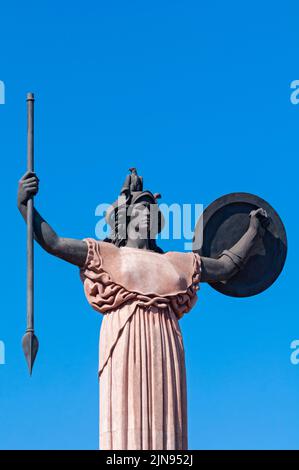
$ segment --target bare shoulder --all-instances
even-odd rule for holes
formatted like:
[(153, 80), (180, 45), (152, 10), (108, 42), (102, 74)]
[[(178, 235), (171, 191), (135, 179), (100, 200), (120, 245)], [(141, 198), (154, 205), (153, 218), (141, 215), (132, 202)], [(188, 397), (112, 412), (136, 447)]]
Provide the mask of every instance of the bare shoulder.
[(165, 256), (180, 270), (182, 270), (186, 272), (193, 272), (194, 267), (196, 260), (194, 252), (190, 252), (169, 251), (165, 253)]

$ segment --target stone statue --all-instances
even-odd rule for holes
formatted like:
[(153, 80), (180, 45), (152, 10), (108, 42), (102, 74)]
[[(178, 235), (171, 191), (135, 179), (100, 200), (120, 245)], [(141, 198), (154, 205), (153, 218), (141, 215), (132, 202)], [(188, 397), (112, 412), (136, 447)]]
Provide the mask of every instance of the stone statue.
[[(122, 205), (113, 204), (106, 217), (112, 228), (109, 238), (100, 241), (90, 238), (80, 240), (60, 237), (38, 212), (34, 209), (33, 226), (35, 240), (49, 253), (79, 267), (86, 297), (91, 306), (103, 315), (100, 336), (99, 376), (100, 388), (100, 448), (108, 450), (135, 449), (160, 450), (183, 450), (188, 448), (187, 419), (186, 374), (183, 340), (178, 320), (195, 305), (200, 282), (225, 282), (241, 270), (246, 263), (250, 252), (261, 233), (262, 223), (268, 216), (263, 207), (250, 212), (247, 231), (229, 250), (225, 250), (217, 259), (202, 256), (195, 252), (164, 252), (156, 244), (156, 236), (161, 229), (164, 220), (157, 204), (158, 194), (143, 190), (143, 181), (133, 168), (121, 191), (125, 197)], [(38, 192), (39, 180), (35, 173), (29, 171), (20, 179), (18, 193), (18, 208), (26, 221), (27, 201)], [(152, 205), (156, 210), (151, 213)], [(137, 225), (130, 222), (137, 220)]]
[(143, 189), (143, 178), (137, 174), (137, 172), (136, 168), (132, 167), (128, 170), (132, 173), (126, 177), (124, 184), (120, 193), (126, 195), (124, 196), (128, 196), (133, 192), (138, 191), (142, 191)]

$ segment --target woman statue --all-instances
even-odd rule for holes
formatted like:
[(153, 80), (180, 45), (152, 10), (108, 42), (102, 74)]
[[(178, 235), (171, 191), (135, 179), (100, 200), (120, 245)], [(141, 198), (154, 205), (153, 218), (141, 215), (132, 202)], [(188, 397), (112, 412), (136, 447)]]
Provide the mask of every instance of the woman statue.
[[(178, 320), (195, 305), (200, 282), (226, 281), (237, 273), (245, 264), (251, 249), (260, 235), (261, 222), (268, 217), (262, 208), (251, 212), (248, 229), (239, 241), (229, 250), (225, 250), (218, 259), (203, 257), (196, 253), (164, 252), (156, 245), (156, 235), (161, 230), (162, 218), (157, 202), (158, 195), (143, 190), (141, 178), (134, 172), (136, 188), (133, 179), (122, 189), (123, 205), (114, 204), (106, 217), (112, 228), (110, 237), (102, 242), (91, 238), (80, 240), (60, 237), (35, 209), (34, 216), (34, 239), (49, 253), (79, 267), (86, 297), (91, 306), (103, 315), (100, 334), (99, 374), (100, 388), (100, 449), (113, 450), (131, 449), (164, 450), (184, 450), (188, 449), (187, 428), (187, 407), (185, 362), (183, 340)], [(28, 172), (20, 179), (18, 193), (18, 208), (26, 221), (27, 200), (38, 193), (39, 180), (34, 173)]]

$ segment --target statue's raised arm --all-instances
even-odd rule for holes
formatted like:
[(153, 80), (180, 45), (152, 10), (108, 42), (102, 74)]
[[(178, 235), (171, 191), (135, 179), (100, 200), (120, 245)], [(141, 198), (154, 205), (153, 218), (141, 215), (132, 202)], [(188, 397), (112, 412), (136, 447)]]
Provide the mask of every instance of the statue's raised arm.
[[(84, 241), (70, 238), (61, 238), (34, 208), (33, 223), (34, 237), (41, 247), (51, 254), (77, 266), (82, 267), (86, 259), (87, 253), (87, 246)], [(25, 221), (27, 220), (27, 203), (30, 198), (38, 193), (39, 185), (39, 180), (35, 173), (31, 172), (27, 172), (19, 181), (18, 194), (18, 207)]]
[(249, 227), (245, 233), (231, 249), (223, 251), (218, 259), (201, 256), (201, 263), (202, 269), (201, 276), (201, 282), (219, 282), (228, 280), (244, 267), (252, 249), (255, 245), (258, 237), (262, 236), (264, 227), (267, 225), (268, 219), (267, 213), (264, 209), (260, 208), (252, 211), (249, 216), (250, 220)]

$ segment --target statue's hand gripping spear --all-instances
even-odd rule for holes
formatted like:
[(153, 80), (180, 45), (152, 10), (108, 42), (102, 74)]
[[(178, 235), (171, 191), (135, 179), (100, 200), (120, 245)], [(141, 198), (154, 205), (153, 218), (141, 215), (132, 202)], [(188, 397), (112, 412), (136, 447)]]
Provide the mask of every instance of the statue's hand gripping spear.
[[(28, 200), (27, 207), (27, 328), (22, 340), (22, 345), (29, 371), (31, 376), (33, 366), (38, 350), (39, 343), (37, 338), (34, 333), (34, 256), (33, 233), (33, 212), (34, 208), (33, 203), (33, 196)], [(28, 93), (27, 96), (27, 171), (32, 172), (34, 171), (34, 97), (33, 93)]]

